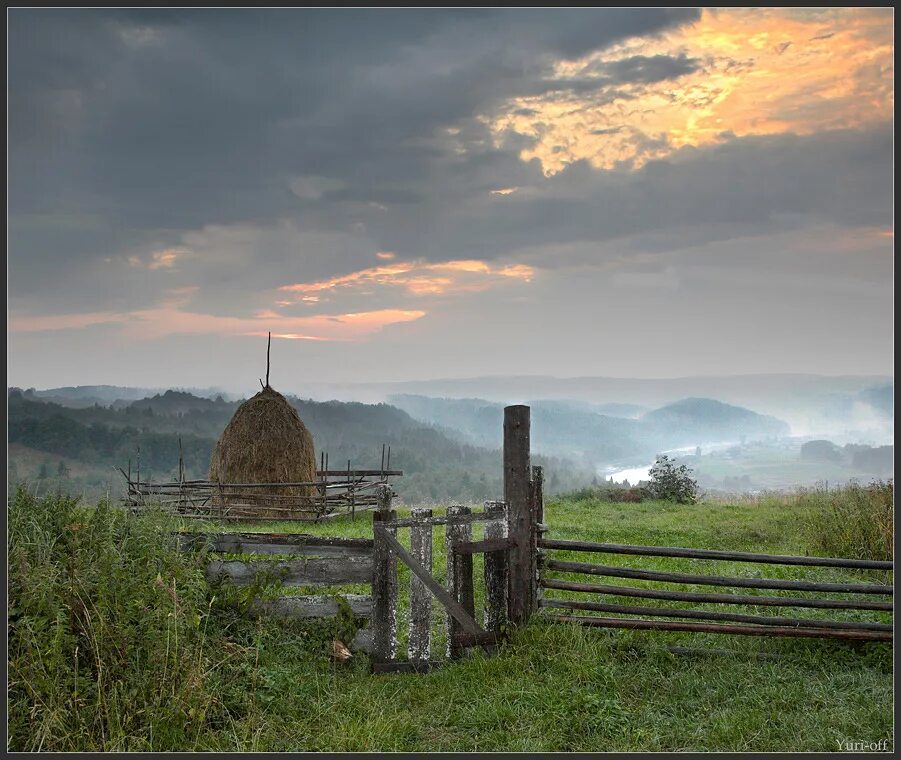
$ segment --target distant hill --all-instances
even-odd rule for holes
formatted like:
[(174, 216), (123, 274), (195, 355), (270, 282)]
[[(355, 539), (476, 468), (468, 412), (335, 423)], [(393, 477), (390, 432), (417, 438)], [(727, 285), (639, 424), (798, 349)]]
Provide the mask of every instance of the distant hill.
[(688, 398), (667, 405), (647, 413), (641, 418), (644, 423), (676, 446), (683, 445), (695, 445), (703, 441), (722, 441), (735, 440), (743, 437), (752, 440), (787, 436), (790, 432), (790, 425), (771, 416), (759, 414), (748, 409), (707, 398)]
[(879, 412), (888, 417), (893, 417), (893, 384), (878, 385), (863, 389), (858, 395), (861, 400), (869, 405)]
[(87, 385), (85, 386), (68, 386), (38, 390), (33, 388), (25, 389), (10, 387), (9, 391), (20, 391), (25, 397), (43, 400), (74, 408), (83, 408), (94, 405), (123, 407), (135, 401), (166, 393), (183, 392), (202, 398), (215, 398), (218, 394), (227, 400), (234, 400), (238, 397), (214, 388), (200, 389), (194, 388), (170, 390), (166, 389), (107, 385)]
[[(598, 406), (577, 402), (544, 400), (531, 402), (532, 445), (535, 450), (551, 455), (569, 457), (596, 464), (611, 463), (636, 457), (651, 456), (660, 451), (687, 445), (699, 445), (727, 440), (754, 439), (788, 435), (789, 426), (780, 420), (709, 399), (685, 399), (647, 413), (636, 419), (606, 415), (591, 411)], [(461, 439), (481, 445), (500, 446), (504, 404), (476, 398), (454, 399), (399, 394), (389, 397), (391, 402), (415, 418), (438, 426)]]
[[(176, 476), (180, 436), (188, 478), (205, 478), (213, 446), (240, 403), (200, 398), (184, 392), (170, 391), (137, 401), (122, 409), (100, 406), (72, 408), (33, 398), (16, 390), (8, 392), (8, 438), (19, 453), (8, 457), (9, 480), (33, 479), (42, 472), (49, 477), (44, 487), (62, 487), (98, 497), (111, 484), (115, 496), (125, 482), (112, 468), (136, 466), (139, 446), (142, 474), (167, 480)], [(393, 484), (399, 495), (409, 503), (421, 502), (476, 501), (503, 498), (502, 454), (497, 448), (471, 445), (411, 418), (406, 412), (389, 405), (301, 400), (288, 396), (314, 437), (317, 456), (326, 451), (331, 469), (344, 468), (349, 460), (356, 468), (376, 468), (380, 465), (383, 442), (391, 447), (391, 467), (406, 473)], [(559, 458), (533, 456), (533, 463), (546, 465), (548, 493), (588, 485), (595, 472)]]
[(209, 398), (196, 396), (190, 393), (180, 391), (168, 390), (162, 394), (158, 394), (152, 397), (140, 399), (131, 403), (130, 408), (138, 410), (152, 409), (155, 414), (182, 416), (193, 411), (202, 411), (218, 409), (224, 411), (226, 402), (220, 394), (215, 400)]

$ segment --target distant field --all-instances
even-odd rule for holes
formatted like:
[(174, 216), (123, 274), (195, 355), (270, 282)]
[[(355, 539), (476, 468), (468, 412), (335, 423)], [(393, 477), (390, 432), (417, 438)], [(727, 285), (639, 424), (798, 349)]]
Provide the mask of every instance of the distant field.
[[(197, 619), (178, 634), (185, 652), (202, 630), (203, 653), (189, 655), (190, 662), (206, 663), (188, 708), (168, 709), (171, 698), (159, 705), (161, 689), (151, 685), (155, 707), (138, 706), (136, 697), (105, 706), (105, 734), (97, 726), (102, 710), (82, 702), (78, 718), (65, 711), (72, 690), (65, 686), (70, 660), (42, 666), (61, 669), (52, 679), (63, 703), (50, 708), (51, 698), (24, 695), (16, 684), (24, 666), (11, 647), (11, 749), (36, 748), (38, 734), (44, 749), (410, 751), (557, 751), (634, 750), (837, 751), (839, 741), (892, 740), (892, 649), (886, 644), (845, 644), (816, 640), (716, 636), (711, 634), (595, 630), (544, 623), (540, 614), (491, 659), (479, 653), (427, 675), (369, 675), (366, 657), (358, 654), (346, 665), (334, 665), (324, 654), (331, 633), (274, 621), (229, 621), (202, 600), (202, 581), (184, 615)], [(545, 515), (553, 537), (801, 554), (810, 551), (809, 525), (818, 503), (770, 497), (741, 503), (706, 503), (679, 506), (660, 502), (627, 504), (565, 499), (549, 500)], [(326, 524), (262, 523), (242, 528), (350, 536), (371, 536), (371, 514)], [(851, 572), (774, 566), (760, 574), (776, 577), (860, 578)], [(712, 562), (643, 558), (642, 567), (707, 571)], [(671, 654), (668, 645), (730, 650), (731, 656)], [(160, 654), (146, 653), (138, 660), (151, 662), (172, 649), (166, 636), (145, 640), (141, 647), (160, 647)], [(717, 562), (717, 570), (727, 574), (754, 574), (756, 566)], [(131, 679), (160, 678), (134, 665), (120, 687), (127, 690)], [(436, 653), (443, 650), (441, 617), (435, 609)], [(436, 544), (436, 577), (443, 578), (443, 556)], [(192, 676), (193, 664), (186, 672), (172, 671), (173, 684)], [(160, 621), (172, 604), (160, 591)], [(189, 568), (179, 587), (195, 588)], [(406, 588), (409, 575), (401, 569), (401, 589)], [(151, 559), (150, 579), (161, 561)], [(619, 557), (616, 563), (630, 565), (633, 558)], [(135, 593), (151, 593), (137, 582)], [(123, 580), (141, 572), (130, 568)]]

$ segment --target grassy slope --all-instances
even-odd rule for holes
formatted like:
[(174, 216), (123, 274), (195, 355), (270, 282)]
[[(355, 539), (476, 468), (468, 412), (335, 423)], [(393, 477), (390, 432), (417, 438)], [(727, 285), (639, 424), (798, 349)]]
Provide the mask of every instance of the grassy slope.
[[(540, 617), (492, 659), (475, 652), (471, 658), (427, 675), (370, 676), (361, 656), (345, 667), (313, 663), (272, 627), (256, 639), (254, 680), (266, 710), (251, 711), (227, 731), (205, 732), (198, 737), (198, 748), (260, 750), (486, 750), (557, 751), (598, 750), (838, 750), (838, 741), (892, 738), (891, 649), (885, 645), (663, 632), (604, 631), (543, 624)], [(809, 506), (774, 498), (738, 505), (705, 503), (686, 507), (660, 503), (625, 504), (551, 501), (545, 515), (554, 537), (617, 542), (674, 545), (803, 554)], [(610, 557), (610, 563), (663, 569), (777, 577), (861, 580), (845, 571), (771, 567), (674, 559)], [(306, 532), (369, 536), (370, 517), (302, 529)], [(664, 647), (674, 644), (731, 649), (734, 656), (675, 656)], [(797, 614), (849, 618), (856, 613), (800, 610)], [(270, 523), (254, 529), (278, 531), (296, 526)], [(436, 575), (442, 576), (444, 564), (436, 543)], [(780, 660), (759, 660), (757, 653), (781, 654)], [(409, 576), (401, 571), (402, 589)]]

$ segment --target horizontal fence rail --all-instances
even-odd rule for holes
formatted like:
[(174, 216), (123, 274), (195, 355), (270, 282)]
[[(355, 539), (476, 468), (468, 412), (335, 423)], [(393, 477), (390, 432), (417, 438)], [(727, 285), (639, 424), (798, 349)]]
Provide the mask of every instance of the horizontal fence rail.
[[(547, 615), (552, 620), (597, 627), (647, 630), (700, 632), (724, 634), (832, 638), (867, 641), (893, 641), (893, 624), (879, 621), (799, 618), (730, 612), (723, 610), (652, 606), (603, 600), (607, 596), (719, 605), (739, 605), (753, 607), (782, 607), (893, 612), (893, 602), (868, 599), (827, 599), (687, 591), (577, 582), (547, 576), (546, 570), (676, 584), (718, 586), (742, 589), (769, 589), (796, 592), (823, 592), (893, 597), (893, 586), (889, 583), (842, 583), (669, 572), (542, 558), (539, 586), (543, 589), (587, 593), (599, 596), (600, 600), (541, 598), (538, 605), (546, 610), (563, 610), (566, 614)], [(894, 566), (893, 561), (885, 561), (764, 554), (688, 548), (634, 545), (553, 539), (538, 535), (538, 549), (577, 552), (724, 561), (891, 572)], [(581, 611), (612, 614), (617, 617), (575, 614)]]
[(743, 635), (847, 639), (852, 640), (893, 641), (893, 633), (860, 630), (831, 629), (819, 628), (771, 627), (760, 625), (720, 625), (712, 623), (699, 623), (618, 618), (553, 615), (548, 618), (553, 621), (575, 623), (587, 626), (616, 628), (685, 631)]
[(540, 584), (543, 588), (628, 597), (714, 604), (726, 604), (750, 606), (797, 607), (808, 608), (885, 611), (889, 612), (893, 611), (893, 603), (864, 600), (846, 600), (791, 597), (749, 596), (729, 594), (675, 591), (626, 586), (618, 586), (599, 584), (590, 584), (542, 577)]
[[(330, 618), (335, 617), (340, 613), (341, 605), (335, 597), (321, 596), (305, 596), (283, 597), (277, 599), (263, 601), (255, 599), (250, 608), (251, 613), (258, 614), (262, 613), (276, 617), (285, 618)], [(372, 595), (347, 594), (343, 597), (354, 616), (367, 619), (371, 617), (372, 607)]]
[(551, 608), (585, 610), (626, 614), (645, 615), (653, 617), (668, 617), (718, 621), (727, 621), (761, 625), (824, 628), (862, 629), (876, 631), (893, 631), (893, 624), (840, 621), (832, 620), (800, 619), (772, 616), (774, 617), (747, 615), (715, 611), (613, 604), (553, 599), (547, 599), (540, 602), (541, 606)]
[(479, 512), (477, 513), (429, 517), (431, 518), (404, 518), (382, 523), (383, 527), (394, 528), (399, 528), (423, 526), (448, 525), (459, 525), (480, 522), (495, 522), (500, 523), (505, 521), (505, 517), (487, 512)]
[(404, 471), (390, 468), (390, 446), (386, 462), (383, 446), (382, 462), (384, 466), (378, 469), (354, 469), (349, 462), (347, 469), (329, 469), (327, 455), (322, 456), (323, 466), (315, 472), (315, 480), (272, 483), (230, 483), (198, 479), (188, 480), (184, 478), (183, 460), (179, 458), (179, 477), (170, 481), (141, 480), (140, 472), (132, 479), (131, 469), (117, 468), (126, 481), (126, 493), (123, 499), (124, 505), (133, 511), (140, 511), (152, 506), (177, 514), (181, 518), (232, 521), (256, 521), (262, 519), (285, 521), (321, 521), (348, 514), (355, 518), (356, 512), (377, 508), (379, 504), (378, 490), (392, 477), (402, 476)]
[(193, 550), (205, 548), (212, 552), (240, 554), (296, 554), (306, 556), (334, 557), (355, 556), (371, 556), (374, 543), (372, 539), (323, 537), (303, 534), (240, 533), (226, 533), (212, 534), (189, 532), (179, 532), (175, 535), (181, 550)]
[(568, 540), (540, 538), (537, 543), (539, 548), (632, 555), (723, 560), (770, 564), (881, 570), (893, 570), (893, 561), (884, 561), (781, 555), (774, 555), (677, 547), (665, 547), (603, 543), (596, 543)]
[(207, 565), (206, 574), (209, 581), (225, 580), (239, 586), (244, 586), (256, 583), (264, 583), (269, 579), (280, 581), (282, 585), (293, 586), (309, 586), (372, 583), (373, 561), (371, 557), (348, 557), (312, 557), (296, 560), (286, 560), (277, 562), (228, 560), (214, 560)]
[(893, 595), (892, 585), (865, 584), (822, 583), (803, 581), (712, 576), (640, 570), (628, 568), (553, 560), (547, 560), (544, 565), (549, 569), (603, 576), (628, 578), (686, 584), (768, 589), (784, 589), (802, 591), (814, 591), (887, 595)]

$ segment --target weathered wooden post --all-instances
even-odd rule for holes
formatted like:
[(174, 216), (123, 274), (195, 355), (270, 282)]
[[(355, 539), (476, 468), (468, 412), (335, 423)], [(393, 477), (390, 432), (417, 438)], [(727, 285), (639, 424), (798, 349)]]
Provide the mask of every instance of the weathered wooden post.
[[(485, 595), (484, 624), (488, 632), (500, 632), (507, 620), (507, 595), (508, 573), (507, 550), (485, 552), (484, 563)], [(485, 523), (485, 540), (507, 538), (506, 503), (488, 501), (484, 503), (486, 514), (498, 516), (498, 520)]]
[[(421, 580), (411, 573), (411, 593), (408, 650), (408, 659), (415, 664), (426, 664), (430, 660), (432, 595)], [(432, 525), (426, 524), (411, 526), (411, 555), (425, 570), (432, 573)], [(430, 508), (413, 508), (410, 515), (414, 520), (431, 518), (433, 513)]]
[(532, 613), (538, 609), (542, 593), (541, 587), (539, 583), (541, 557), (538, 547), (538, 541), (544, 529), (543, 467), (537, 465), (532, 467), (532, 497), (533, 501), (532, 534), (530, 539), (533, 583), (532, 590)]
[[(372, 620), (373, 634), (373, 659), (379, 663), (396, 659), (398, 642), (397, 637), (397, 558), (381, 535), (381, 529), (374, 529), (373, 566), (372, 594), (373, 600)], [(374, 528), (380, 524), (392, 521), (396, 518), (396, 512), (391, 509), (392, 492), (388, 485), (377, 486), (378, 508), (373, 514), (373, 522)], [(396, 535), (396, 528), (386, 528), (391, 534)]]
[[(467, 522), (455, 524), (448, 523), (446, 527), (446, 566), (448, 589), (451, 595), (470, 615), (474, 615), (473, 564), (471, 554), (460, 554), (455, 551), (458, 543), (471, 541), (471, 524)], [(463, 630), (458, 622), (449, 613), (446, 617), (447, 625), (447, 656), (452, 659), (459, 658), (464, 648), (457, 640)], [(471, 515), (470, 507), (455, 505), (448, 508), (448, 517), (453, 517)]]
[(504, 415), (504, 497), (508, 511), (508, 536), (515, 545), (511, 547), (509, 556), (508, 607), (509, 621), (516, 626), (526, 623), (533, 609), (535, 594), (532, 567), (533, 501), (530, 482), (530, 407), (523, 405), (505, 406)]

